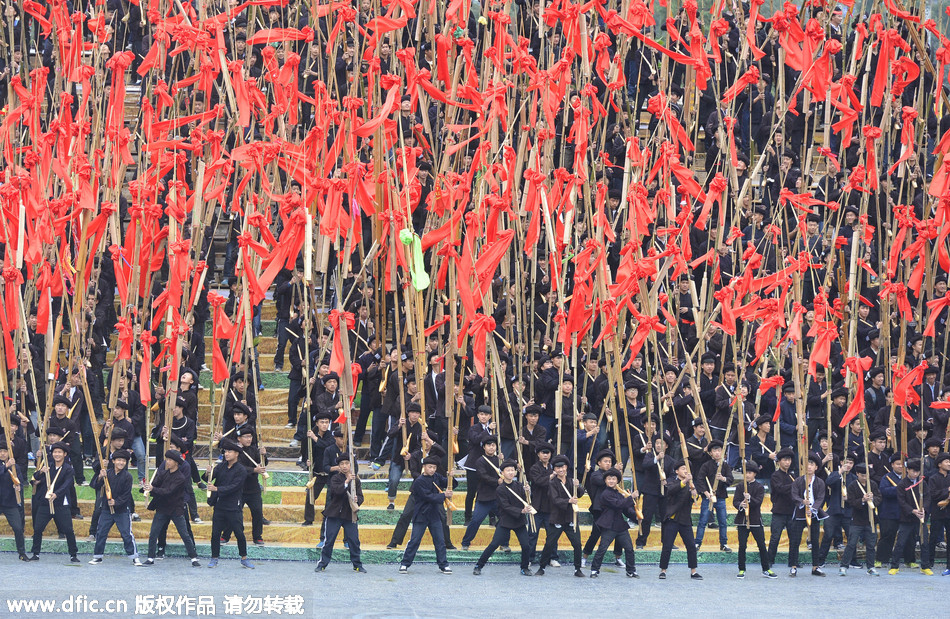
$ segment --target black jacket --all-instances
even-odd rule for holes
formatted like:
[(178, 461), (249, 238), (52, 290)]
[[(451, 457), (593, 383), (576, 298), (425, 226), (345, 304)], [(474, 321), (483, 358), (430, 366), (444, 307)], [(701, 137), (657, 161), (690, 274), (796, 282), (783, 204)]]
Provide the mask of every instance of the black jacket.
[[(325, 508), (323, 512), (324, 517), (331, 518), (339, 518), (348, 521), (352, 521), (353, 517), (352, 508), (350, 504), (349, 497), (350, 492), (349, 483), (346, 479), (346, 475), (338, 471), (330, 478), (329, 486)], [(362, 505), (364, 499), (359, 478), (355, 478), (355, 482), (356, 500), (358, 505)]]
[(14, 508), (18, 506), (18, 492), (14, 486), (13, 481), (8, 469), (0, 463), (0, 490), (0, 509), (10, 508)]
[(950, 518), (950, 506), (942, 508), (937, 504), (950, 496), (950, 475), (944, 475), (939, 472), (929, 479), (931, 502), (930, 510), (933, 520)]
[[(731, 467), (724, 460), (720, 469), (718, 463), (713, 460), (709, 460), (701, 466), (699, 473), (694, 482), (698, 492), (702, 495), (709, 490), (711, 493), (714, 486), (716, 489), (716, 499), (723, 499), (727, 498), (727, 489), (733, 482), (732, 476), (733, 474)], [(716, 485), (716, 474), (718, 470), (728, 481), (720, 481)]]
[(522, 511), (525, 506), (522, 500), (526, 502), (526, 494), (524, 488), (520, 482), (515, 480), (510, 483), (499, 484), (497, 490), (498, 512), (498, 527), (513, 529), (526, 526), (527, 522), (526, 516)]
[(445, 494), (439, 490), (446, 487), (447, 479), (442, 475), (437, 473), (433, 476), (421, 475), (414, 480), (410, 488), (410, 493), (414, 500), (414, 507), (413, 522), (424, 523), (440, 518), (440, 510), (445, 498)]
[(772, 506), (772, 515), (790, 515), (794, 513), (796, 507), (791, 496), (791, 488), (795, 478), (789, 473), (778, 469), (771, 475), (770, 486), (770, 494)]
[(811, 491), (806, 494), (807, 485), (806, 478), (804, 475), (796, 479), (793, 483), (790, 490), (791, 497), (795, 506), (794, 517), (797, 520), (805, 520), (806, 516), (805, 503), (807, 498), (811, 511), (816, 514), (818, 519), (822, 519), (827, 516), (822, 508), (827, 495), (827, 490), (824, 482), (816, 474), (811, 485)]
[[(855, 478), (847, 487), (847, 503), (852, 509), (852, 524), (859, 526), (870, 526), (869, 515), (867, 505), (863, 502), (863, 498), (866, 492), (865, 488)], [(869, 480), (875, 508), (881, 505), (882, 499), (878, 484), (872, 480)]]
[[(657, 462), (655, 454), (651, 452), (646, 454), (643, 459), (643, 481), (640, 485), (639, 489), (642, 494), (646, 494), (654, 496), (660, 496), (665, 489), (666, 481), (675, 476), (674, 463), (674, 459), (668, 455), (664, 455), (662, 459), (662, 464)], [(661, 465), (662, 467), (665, 479), (661, 479), (660, 472)]]
[(605, 488), (599, 497), (601, 513), (596, 520), (596, 524), (603, 530), (619, 532), (629, 530), (629, 525), (626, 517), (635, 517), (634, 500), (631, 496), (623, 497), (617, 489)]
[(214, 506), (216, 510), (229, 511), (239, 511), (243, 509), (243, 498), (244, 486), (247, 475), (247, 468), (238, 462), (229, 467), (227, 462), (223, 461), (217, 464), (212, 472), (211, 479), (217, 489), (214, 493), (216, 497)]
[(759, 482), (754, 480), (748, 484), (747, 492), (750, 496), (748, 507), (747, 509), (740, 509), (740, 505), (744, 500), (745, 487), (740, 483), (736, 488), (733, 500), (733, 505), (738, 511), (734, 521), (736, 525), (743, 525), (751, 527), (755, 527), (762, 526), (761, 507), (765, 497), (765, 487)]
[[(56, 468), (54, 461), (50, 457), (49, 476), (49, 480), (53, 485), (52, 492), (57, 495), (54, 504), (54, 508), (58, 509), (64, 507), (64, 501), (70, 493), (70, 488), (74, 482), (74, 472), (68, 458), (64, 460), (61, 467), (62, 471), (58, 473), (59, 469)], [(46, 475), (35, 471), (33, 478), (36, 482), (33, 493), (33, 500), (36, 501), (40, 500), (45, 501), (47, 489)]]
[[(110, 468), (106, 473), (108, 480), (112, 497), (115, 502), (113, 509), (115, 513), (128, 513), (134, 510), (134, 502), (132, 494), (133, 479), (128, 469), (123, 469), (120, 473), (116, 474), (115, 470)], [(92, 480), (90, 484), (94, 489), (98, 490), (104, 486), (104, 480), (97, 475)], [(102, 508), (108, 510), (107, 498), (105, 492), (102, 492), (100, 499), (103, 503)]]
[(666, 489), (666, 496), (667, 498), (665, 520), (670, 520), (691, 526), (691, 513), (694, 500), (691, 493), (688, 482), (681, 481), (677, 476), (667, 482)]
[[(574, 511), (570, 502), (569, 502), (572, 497), (572, 485), (576, 482), (568, 477), (563, 484), (557, 477), (553, 478), (548, 486), (548, 496), (551, 507), (548, 523), (552, 525), (559, 525), (561, 526), (572, 525), (574, 521)], [(578, 498), (584, 495), (585, 491), (578, 481), (576, 493)]]
[(539, 461), (532, 466), (527, 475), (530, 484), (532, 495), (531, 503), (540, 513), (550, 513), (552, 508), (549, 492), (549, 488), (552, 484), (552, 478), (553, 468), (549, 464), (546, 466)]
[(913, 514), (913, 510), (920, 508), (925, 510), (930, 501), (930, 493), (928, 484), (925, 480), (921, 482), (920, 476), (917, 480), (912, 480), (907, 476), (897, 484), (897, 496), (900, 509), (900, 519), (901, 523), (906, 524), (912, 523), (919, 524), (919, 519)]
[(501, 461), (497, 455), (490, 457), (484, 454), (475, 464), (476, 469), (481, 477), (481, 482), (478, 487), (476, 500), (485, 502), (497, 500), (497, 490), (499, 485), (497, 482), (499, 475), (496, 469), (500, 469)]
[(259, 481), (259, 474), (253, 471), (257, 467), (256, 463), (266, 467), (267, 461), (267, 457), (261, 455), (257, 447), (252, 445), (247, 447), (243, 447), (238, 459), (238, 463), (245, 467), (247, 473), (244, 484), (243, 491), (244, 494), (260, 494), (262, 491)]
[(152, 498), (147, 508), (156, 511), (160, 511), (174, 517), (184, 514), (184, 496), (186, 485), (191, 483), (190, 469), (187, 463), (182, 464), (173, 474), (165, 468), (165, 462), (161, 463), (151, 484), (152, 488), (150, 494)]

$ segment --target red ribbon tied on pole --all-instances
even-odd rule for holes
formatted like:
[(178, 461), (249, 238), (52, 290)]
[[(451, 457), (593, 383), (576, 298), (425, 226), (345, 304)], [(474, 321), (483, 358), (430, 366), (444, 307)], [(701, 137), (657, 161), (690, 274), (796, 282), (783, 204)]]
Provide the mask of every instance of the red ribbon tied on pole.
[(864, 379), (865, 375), (872, 365), (873, 361), (872, 357), (850, 357), (845, 360), (845, 368), (856, 374), (857, 386), (854, 399), (848, 408), (838, 427), (844, 428), (865, 408), (864, 387)]
[(329, 367), (331, 372), (336, 372), (338, 376), (342, 376), (345, 369), (342, 341), (342, 326), (344, 323), (347, 329), (353, 329), (355, 325), (355, 317), (353, 313), (333, 309), (329, 314), (329, 321), (334, 331), (333, 348)]

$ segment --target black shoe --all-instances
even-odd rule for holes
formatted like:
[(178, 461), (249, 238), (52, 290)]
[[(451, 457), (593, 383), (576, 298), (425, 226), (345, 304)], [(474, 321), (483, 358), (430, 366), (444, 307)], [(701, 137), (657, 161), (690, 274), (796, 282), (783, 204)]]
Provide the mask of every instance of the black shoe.
[(157, 560), (161, 560), (165, 559), (165, 550), (166, 549), (162, 548), (157, 550), (155, 559), (156, 558)]
[(482, 572), (481, 567), (477, 566), (476, 566), (473, 571), (473, 575), (478, 576), (480, 576)]
[(30, 558), (24, 553), (20, 553), (18, 557), (20, 561), (29, 562)]
[(453, 545), (447, 545), (446, 548), (447, 552), (449, 550), (457, 550), (457, 547)]
[(590, 578), (593, 579), (598, 578), (599, 574), (599, 571), (595, 570), (592, 570), (590, 574)]
[(698, 573), (694, 573), (689, 577), (693, 580), (698, 580), (696, 581), (703, 580), (703, 577)]
[(29, 557), (28, 561), (39, 561), (39, 555), (35, 553)]
[(271, 521), (265, 518), (262, 518), (262, 525), (266, 526), (271, 525)]
[(576, 569), (574, 572), (574, 576), (577, 577), (582, 578), (585, 576), (584, 575), (581, 569)]
[(667, 576), (665, 572), (660, 572), (659, 575), (659, 579), (664, 580), (668, 577)]
[(388, 550), (392, 550), (396, 549), (397, 545), (391, 543), (386, 546), (387, 551)]
[(534, 573), (529, 569), (531, 568), (525, 568), (520, 571), (521, 575), (526, 576), (534, 576)]
[(540, 568), (535, 572), (535, 576), (542, 576), (546, 573), (545, 572), (544, 568)]
[(80, 559), (75, 555), (71, 555), (70, 558), (70, 562), (73, 563), (80, 563)]
[(318, 564), (314, 571), (318, 573), (323, 572), (326, 570), (326, 566)]
[(197, 485), (198, 488), (203, 490), (207, 488), (207, 486), (205, 482), (199, 482)]
[(364, 566), (354, 566), (354, 572), (361, 573), (366, 573), (366, 570), (362, 567)]
[(141, 561), (141, 566), (144, 567), (149, 567), (154, 565), (154, 561), (152, 558), (148, 558), (148, 559), (142, 562)]
[(301, 526), (311, 526), (313, 525), (313, 521), (309, 520), (305, 520), (305, 521), (301, 523)]
[(638, 550), (636, 551), (643, 550), (645, 547), (645, 545), (637, 545), (635, 549)]
[(825, 577), (826, 575), (820, 567), (814, 567), (811, 572), (813, 576), (821, 577)]
[(639, 578), (639, 576), (635, 569), (634, 571), (630, 571), (626, 572), (627, 577), (630, 578)]

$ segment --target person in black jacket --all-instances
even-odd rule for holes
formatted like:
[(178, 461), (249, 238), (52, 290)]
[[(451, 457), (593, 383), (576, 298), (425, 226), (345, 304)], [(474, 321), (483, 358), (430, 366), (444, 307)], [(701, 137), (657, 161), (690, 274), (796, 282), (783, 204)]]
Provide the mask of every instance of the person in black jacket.
[(490, 514), (497, 513), (498, 508), (497, 497), (497, 490), (502, 482), (500, 467), (501, 460), (497, 455), (498, 443), (496, 437), (488, 435), (482, 438), (481, 442), (484, 453), (475, 463), (475, 469), (478, 473), (480, 481), (472, 516), (464, 534), (461, 545), (463, 550), (467, 550), (483, 521)]
[(666, 511), (666, 501), (665, 488), (667, 480), (675, 475), (673, 458), (667, 455), (666, 451), (670, 446), (670, 439), (663, 435), (653, 435), (653, 447), (645, 446), (650, 450), (643, 455), (643, 483), (638, 487), (643, 496), (642, 513), (643, 517), (636, 543), (636, 549), (643, 549), (647, 543), (654, 518), (661, 524)]
[(893, 575), (898, 573), (901, 557), (907, 544), (913, 545), (919, 530), (922, 539), (920, 540), (921, 552), (920, 564), (922, 572), (928, 575), (932, 575), (927, 555), (928, 543), (928, 531), (925, 524), (927, 506), (930, 502), (930, 490), (928, 485), (920, 478), (921, 466), (919, 459), (910, 459), (905, 464), (906, 476), (897, 485), (897, 497), (900, 510), (900, 522), (897, 537), (891, 557), (889, 574)]
[[(424, 460), (429, 457), (437, 457), (440, 463), (446, 461), (446, 451), (436, 442), (437, 436), (431, 429), (422, 434), (422, 448), (412, 452), (409, 464), (410, 473), (414, 480), (423, 474)], [(415, 514), (415, 499), (411, 492), (402, 513), (394, 529), (390, 541), (387, 545), (387, 549), (394, 549), (403, 543), (407, 532)], [(446, 519), (445, 511), (440, 509), (440, 519), (443, 524), (443, 535), (447, 549), (455, 549), (451, 542), (450, 533)]]
[(334, 544), (341, 528), (350, 553), (350, 558), (354, 571), (360, 573), (366, 572), (361, 562), (359, 532), (356, 514), (353, 509), (352, 499), (355, 495), (356, 506), (362, 505), (364, 499), (360, 481), (350, 469), (350, 457), (348, 453), (340, 453), (337, 457), (337, 464), (339, 468), (330, 479), (325, 509), (323, 513), (326, 523), (326, 536), (323, 546), (320, 560), (314, 571), (323, 572), (330, 563)]
[[(301, 450), (305, 458), (313, 457), (313, 464), (311, 468), (312, 478), (307, 484), (308, 490), (304, 508), (304, 519), (303, 526), (309, 526), (313, 524), (315, 512), (314, 507), (328, 481), (328, 477), (322, 467), (324, 451), (334, 440), (330, 431), (330, 417), (328, 413), (322, 412), (316, 414), (315, 427), (307, 432), (308, 440), (310, 441), (309, 452), (306, 444), (302, 446)], [(325, 525), (321, 525), (321, 531), (325, 530)]]
[[(589, 509), (593, 519), (593, 525), (587, 541), (583, 549), (582, 565), (594, 550), (603, 533), (597, 523), (601, 514), (600, 497), (606, 487), (606, 473), (614, 469), (614, 454), (608, 448), (597, 453), (596, 460), (597, 469), (592, 472), (588, 480), (588, 489), (591, 499), (590, 507)], [(621, 556), (622, 550), (618, 541), (614, 546), (615, 565), (623, 566)]]
[(774, 565), (776, 555), (783, 531), (788, 531), (788, 535), (791, 536), (790, 525), (795, 508), (791, 498), (791, 488), (794, 478), (789, 471), (795, 453), (789, 448), (782, 448), (776, 455), (777, 468), (770, 479), (771, 518), (769, 548), (769, 565)]
[[(495, 425), (491, 420), (492, 416), (491, 408), (486, 406), (479, 406), (476, 413), (476, 421), (467, 430), (467, 443), (469, 447), (464, 466), (468, 483), (465, 501), (465, 521), (467, 525), (472, 520), (473, 508), (482, 480), (476, 465), (485, 452), (484, 447), (486, 439), (497, 441), (493, 436)], [(498, 474), (493, 474), (487, 478), (488, 482), (494, 484)]]
[[(14, 534), (18, 556), (21, 561), (29, 561), (25, 550), (24, 527), (24, 518), (21, 512), (21, 489), (13, 483), (13, 474), (16, 474), (14, 459), (8, 450), (5, 436), (0, 434), (0, 480), (0, 511), (6, 519)], [(22, 478), (17, 475), (18, 480)]]
[(844, 577), (855, 556), (858, 541), (865, 543), (866, 555), (867, 573), (872, 576), (880, 575), (875, 568), (875, 547), (877, 539), (877, 534), (871, 524), (870, 516), (882, 500), (878, 484), (872, 480), (868, 480), (868, 470), (864, 463), (859, 462), (852, 467), (857, 478), (849, 483), (847, 487), (847, 501), (852, 509), (852, 517), (850, 526), (848, 530), (848, 542), (840, 562), (839, 574)]
[[(50, 520), (54, 520), (59, 531), (65, 534), (71, 562), (78, 563), (78, 550), (72, 523), (70, 507), (64, 503), (74, 483), (74, 476), (72, 467), (66, 459), (70, 449), (67, 443), (60, 441), (52, 444), (50, 451), (51, 461), (36, 471), (33, 477), (34, 488), (32, 498), (32, 510), (33, 536), (30, 561), (38, 560), (42, 544), (43, 534)], [(47, 482), (46, 469), (48, 465), (49, 482)]]
[(618, 489), (623, 474), (616, 468), (609, 468), (603, 475), (605, 486), (599, 497), (600, 513), (595, 522), (600, 531), (600, 543), (592, 561), (590, 577), (597, 578), (605, 555), (611, 544), (616, 542), (624, 552), (626, 575), (631, 578), (637, 578), (634, 549), (629, 530), (628, 518), (636, 518), (634, 498), (630, 493), (620, 491), (622, 487)]
[[(122, 450), (125, 450), (124, 445), (126, 441), (126, 434), (122, 429), (117, 427), (111, 431), (111, 440), (109, 446), (104, 452), (103, 456), (107, 464), (107, 470), (113, 470), (113, 461), (115, 454)], [(94, 509), (90, 522), (89, 535), (95, 541), (98, 531), (99, 521), (103, 508), (105, 493), (103, 489), (104, 484), (98, 484), (90, 483), (96, 490), (96, 497)], [(101, 467), (99, 459), (93, 461), (93, 481), (101, 474)], [(132, 506), (134, 508), (134, 502)]]
[[(937, 472), (929, 480), (929, 489), (931, 497), (931, 528), (929, 537), (930, 541), (928, 552), (932, 562), (935, 562), (935, 554), (937, 541), (941, 534), (945, 535), (944, 539), (950, 539), (950, 505), (945, 504), (941, 507), (940, 502), (950, 500), (950, 453), (943, 452), (935, 457)], [(950, 557), (948, 557), (946, 569), (942, 575), (950, 575)]]
[(543, 577), (545, 568), (551, 564), (551, 559), (555, 554), (561, 534), (565, 534), (573, 547), (575, 576), (580, 577), (585, 576), (581, 570), (582, 551), (577, 523), (577, 510), (578, 498), (584, 495), (584, 489), (577, 480), (567, 478), (570, 461), (565, 455), (557, 455), (552, 461), (554, 476), (546, 486), (551, 510), (546, 525), (546, 541), (541, 553), (537, 575)]
[(791, 486), (790, 493), (794, 508), (793, 518), (789, 526), (789, 543), (788, 566), (792, 577), (797, 576), (799, 550), (803, 533), (807, 525), (810, 532), (810, 538), (814, 549), (812, 553), (812, 575), (821, 577), (825, 575), (820, 566), (818, 544), (820, 537), (820, 521), (828, 517), (823, 509), (827, 492), (825, 484), (817, 473), (821, 465), (821, 458), (814, 454), (809, 454), (805, 474), (797, 478)]
[(186, 486), (190, 484), (190, 475), (186, 469), (182, 468), (186, 463), (178, 451), (170, 449), (165, 454), (165, 458), (151, 482), (145, 481), (143, 488), (153, 496), (147, 508), (155, 511), (150, 531), (149, 539), (148, 558), (141, 565), (146, 566), (154, 565), (160, 533), (166, 530), (169, 523), (174, 523), (184, 545), (193, 567), (200, 567), (193, 539), (189, 532), (184, 510), (185, 506), (184, 497)]
[(528, 522), (526, 516), (536, 511), (528, 502), (523, 485), (515, 480), (517, 473), (517, 462), (507, 459), (500, 467), (502, 476), (498, 485), (496, 496), (498, 507), (498, 522), (492, 540), (480, 556), (473, 571), (473, 575), (480, 575), (483, 568), (498, 547), (506, 543), (512, 532), (516, 535), (521, 549), (520, 573), (525, 576), (534, 576), (529, 566), (529, 558), (530, 546), (527, 528)]
[[(552, 507), (549, 491), (552, 480), (555, 475), (551, 460), (554, 448), (549, 442), (536, 447), (538, 460), (527, 472), (527, 480), (530, 484), (531, 496), (531, 504), (538, 511), (535, 515), (535, 528), (529, 531), (530, 547), (529, 562), (534, 562), (537, 548), (538, 535), (542, 527), (546, 527)], [(551, 561), (552, 567), (560, 567), (555, 547), (555, 554)]]
[(691, 579), (702, 580), (702, 576), (697, 572), (697, 551), (693, 535), (691, 518), (692, 506), (698, 495), (697, 491), (692, 481), (692, 476), (685, 461), (678, 461), (675, 465), (675, 478), (668, 481), (666, 486), (667, 508), (662, 528), (662, 548), (660, 562), (660, 579), (665, 579), (673, 546), (678, 535), (684, 542), (687, 554), (688, 565), (691, 571)]
[(711, 458), (701, 466), (695, 482), (696, 487), (702, 498), (701, 511), (695, 538), (697, 550), (701, 547), (711, 510), (715, 509), (719, 533), (720, 551), (731, 552), (727, 545), (728, 540), (726, 502), (728, 488), (732, 481), (732, 469), (723, 457), (723, 442), (715, 438), (709, 445), (707, 450)]
[[(263, 527), (264, 521), (263, 514), (262, 489), (259, 480), (259, 474), (266, 474), (267, 456), (266, 449), (262, 447), (259, 449), (251, 444), (255, 433), (249, 428), (243, 428), (238, 431), (237, 443), (242, 450), (237, 461), (248, 470), (242, 493), (242, 500), (245, 506), (249, 508), (252, 520), (252, 540), (255, 545), (263, 546)], [(227, 542), (230, 538), (231, 529), (226, 525), (220, 536)]]
[(769, 555), (765, 540), (763, 524), (761, 514), (761, 507), (765, 497), (765, 488), (756, 478), (759, 473), (759, 465), (752, 460), (745, 463), (745, 482), (741, 487), (737, 487), (733, 499), (733, 505), (737, 510), (735, 522), (737, 528), (739, 544), (738, 551), (738, 578), (744, 578), (746, 567), (746, 553), (748, 538), (751, 534), (758, 548), (759, 558), (763, 576), (773, 579), (777, 578), (769, 562)]
[(242, 452), (240, 445), (232, 441), (225, 439), (220, 442), (224, 460), (215, 467), (209, 478), (208, 487), (208, 501), (213, 507), (211, 542), (211, 559), (207, 567), (214, 568), (218, 563), (222, 531), (226, 528), (232, 531), (236, 539), (242, 567), (254, 569), (247, 556), (247, 547), (243, 519), (243, 492), (248, 470), (237, 461)]
[(446, 477), (436, 472), (442, 462), (439, 457), (431, 455), (422, 460), (422, 474), (414, 480), (410, 488), (410, 498), (414, 503), (414, 507), (412, 535), (403, 555), (399, 569), (399, 574), (407, 574), (417, 552), (424, 533), (428, 530), (432, 538), (438, 566), (442, 574), (451, 574), (452, 570), (447, 563), (446, 543), (441, 515), (443, 503), (454, 495), (448, 484)]
[(103, 497), (107, 505), (107, 509), (103, 509), (99, 519), (93, 556), (89, 563), (94, 565), (101, 564), (109, 531), (114, 525), (122, 536), (125, 552), (135, 566), (141, 565), (134, 538), (131, 529), (131, 515), (134, 504), (132, 493), (133, 479), (127, 468), (132, 455), (129, 451), (119, 450), (112, 455), (113, 469), (102, 470), (92, 479), (91, 486), (97, 490), (108, 483), (108, 491)]

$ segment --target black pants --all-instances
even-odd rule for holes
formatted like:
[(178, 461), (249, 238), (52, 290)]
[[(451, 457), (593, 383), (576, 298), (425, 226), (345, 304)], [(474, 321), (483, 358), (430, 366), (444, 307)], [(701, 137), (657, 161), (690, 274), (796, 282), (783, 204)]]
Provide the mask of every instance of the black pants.
[(601, 534), (600, 544), (595, 554), (591, 564), (591, 571), (599, 571), (606, 553), (611, 544), (614, 544), (615, 553), (619, 547), (624, 552), (626, 572), (630, 573), (636, 570), (635, 555), (632, 540), (628, 530), (619, 531), (607, 530), (601, 530)]
[(773, 513), (771, 518), (769, 548), (768, 548), (770, 565), (774, 565), (777, 552), (783, 531), (788, 531), (789, 538), (792, 536), (789, 528), (792, 518), (792, 514), (777, 514)]
[[(163, 552), (166, 546), (168, 526), (173, 521), (170, 519), (165, 519), (162, 527), (157, 532), (156, 536), (157, 548)], [(187, 506), (183, 515), (184, 529), (190, 538), (193, 542), (195, 537), (191, 528), (191, 521), (188, 516)]]
[(666, 497), (662, 495), (656, 495), (644, 494), (643, 499), (642, 508), (643, 518), (641, 522), (639, 533), (636, 540), (637, 547), (646, 545), (654, 519), (662, 525), (662, 519), (665, 509)]
[(334, 544), (341, 528), (344, 534), (344, 540), (348, 546), (351, 561), (354, 567), (359, 567), (362, 565), (360, 555), (360, 545), (358, 524), (348, 519), (346, 520), (332, 517), (326, 519), (326, 536), (324, 546), (322, 550), (319, 566), (325, 567), (330, 563)]
[[(308, 492), (305, 502), (304, 513), (304, 520), (310, 522), (314, 521), (315, 517), (315, 506), (328, 482), (328, 477), (325, 475), (314, 475), (315, 480), (312, 487)], [(325, 528), (321, 526), (321, 532)], [(321, 534), (321, 539), (324, 537)]]
[(50, 511), (48, 499), (38, 497), (33, 501), (32, 510), (33, 536), (31, 554), (39, 554), (41, 549), (44, 531), (51, 520), (55, 521), (58, 530), (66, 536), (68, 552), (72, 557), (78, 553), (78, 549), (72, 523), (72, 517), (69, 507), (55, 503), (53, 512)]
[(545, 528), (546, 534), (546, 540), (541, 553), (539, 564), (540, 568), (545, 568), (549, 563), (552, 556), (557, 550), (558, 541), (563, 533), (568, 539), (572, 546), (574, 554), (574, 564), (575, 570), (580, 569), (582, 552), (579, 532), (574, 528), (573, 524), (561, 525), (557, 525), (547, 524)]
[(688, 561), (688, 565), (691, 569), (695, 569), (698, 564), (697, 551), (695, 544), (695, 538), (691, 522), (677, 522), (673, 520), (664, 520), (661, 531), (662, 547), (660, 562), (660, 567), (662, 571), (668, 568), (673, 547), (677, 536), (680, 537), (685, 545)]
[(899, 567), (900, 557), (908, 547), (912, 553), (915, 547), (915, 541), (922, 530), (923, 539), (920, 540), (921, 551), (920, 564), (922, 569), (930, 566), (930, 561), (927, 555), (929, 543), (927, 526), (915, 520), (914, 522), (908, 523), (901, 522), (898, 529), (897, 537), (891, 559), (891, 569), (896, 569)]
[[(788, 567), (798, 567), (801, 541), (807, 522), (803, 519), (801, 520), (793, 519), (788, 526), (789, 540)], [(820, 522), (817, 518), (813, 517), (809, 528), (812, 547), (812, 567), (820, 566), (819, 559)]]
[(769, 557), (769, 553), (765, 542), (764, 527), (760, 526), (749, 527), (740, 525), (737, 527), (738, 537), (738, 569), (745, 572), (746, 566), (746, 556), (748, 537), (751, 534), (758, 548), (759, 558), (762, 570), (764, 572), (770, 569)]
[[(249, 508), (252, 521), (252, 541), (263, 540), (263, 517), (262, 496), (260, 492), (255, 493), (243, 493), (243, 499), (244, 505)], [(229, 540), (232, 532), (229, 527), (225, 527), (221, 535), (225, 540)]]
[(823, 534), (819, 548), (814, 538), (812, 543), (813, 553), (817, 547), (817, 565), (824, 565), (834, 540), (836, 534), (840, 531), (844, 518), (843, 514), (830, 515), (823, 522)]
[(476, 499), (477, 491), (481, 483), (481, 476), (477, 471), (466, 469), (467, 486), (464, 509), (465, 513), (465, 522), (468, 523), (472, 517), (474, 503)]
[(94, 504), (94, 510), (90, 522), (89, 535), (93, 536), (97, 535), (98, 527), (98, 523), (100, 518), (102, 498), (97, 494), (96, 500)]
[[(414, 497), (410, 494), (403, 511), (395, 527), (391, 538), (390, 545), (395, 546), (401, 545), (404, 541), (415, 512), (415, 506)], [(450, 531), (447, 522), (447, 515), (444, 508), (440, 508), (440, 517), (442, 525), (444, 539), (447, 546), (451, 546)]]
[(301, 380), (299, 379), (291, 379), (290, 382), (288, 394), (288, 407), (287, 411), (288, 419), (288, 423), (296, 425), (298, 422), (298, 417), (300, 406)]
[(211, 549), (211, 558), (218, 558), (220, 553), (221, 537), (222, 532), (226, 527), (232, 531), (237, 542), (239, 554), (242, 558), (247, 556), (247, 543), (244, 533), (243, 512), (240, 510), (223, 510), (215, 508), (212, 518)]
[(432, 538), (438, 566), (442, 568), (448, 567), (446, 547), (448, 539), (443, 537), (443, 532), (439, 520), (445, 519), (438, 519), (431, 511), (427, 517), (414, 517), (412, 535), (401, 560), (401, 565), (409, 567), (413, 562), (424, 534), (428, 530)]
[(25, 554), (24, 520), (20, 505), (10, 507), (0, 508), (0, 513), (4, 515), (14, 534), (17, 551), (21, 554)]
[[(197, 558), (197, 554), (194, 542), (188, 526), (188, 520), (184, 514), (172, 515), (166, 512), (160, 511), (156, 511), (152, 521), (149, 538), (148, 558), (153, 560), (156, 556), (156, 551), (159, 546), (159, 536), (163, 538), (167, 530), (169, 523), (174, 523), (177, 531), (184, 545), (189, 558)], [(163, 539), (160, 545), (163, 549), (165, 544)]]
[(496, 527), (495, 532), (491, 541), (479, 558), (476, 565), (480, 568), (484, 566), (497, 548), (502, 545), (507, 544), (511, 533), (514, 532), (521, 548), (521, 557), (520, 566), (522, 570), (528, 569), (529, 565), (530, 542), (528, 534), (527, 527), (523, 525), (516, 528), (507, 528), (500, 525)]
[[(595, 523), (601, 514), (600, 510), (596, 511), (591, 511), (594, 522), (592, 526), (591, 532), (583, 548), (583, 554), (585, 557), (590, 555), (596, 547), (603, 534), (602, 529)], [(616, 557), (620, 557), (622, 553), (622, 549), (618, 540), (614, 547), (614, 554)]]
[[(939, 533), (944, 533), (946, 539), (950, 539), (950, 519), (940, 518), (942, 519), (933, 519), (931, 523), (931, 528), (929, 537), (928, 554), (931, 567), (935, 562), (935, 554)], [(947, 564), (947, 569), (950, 569), (950, 553), (948, 553), (946, 562)]]
[[(889, 564), (893, 555), (894, 547), (900, 523), (899, 519), (880, 519), (879, 523), (880, 537), (877, 549), (877, 560), (884, 565)], [(913, 563), (916, 559), (916, 553), (913, 543), (905, 547), (903, 554), (903, 561), (908, 564)]]
[(840, 564), (842, 568), (846, 568), (850, 566), (855, 556), (857, 545), (859, 540), (864, 542), (866, 550), (866, 562), (868, 569), (873, 568), (875, 563), (875, 545), (877, 536), (872, 526), (852, 524), (849, 530), (848, 537), (848, 542), (842, 558)]

